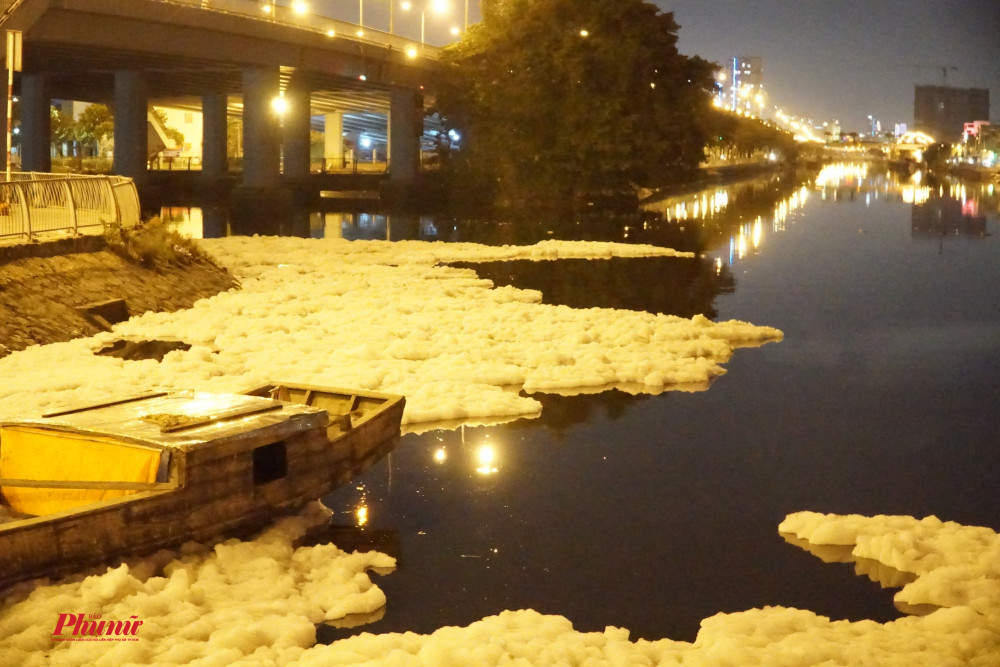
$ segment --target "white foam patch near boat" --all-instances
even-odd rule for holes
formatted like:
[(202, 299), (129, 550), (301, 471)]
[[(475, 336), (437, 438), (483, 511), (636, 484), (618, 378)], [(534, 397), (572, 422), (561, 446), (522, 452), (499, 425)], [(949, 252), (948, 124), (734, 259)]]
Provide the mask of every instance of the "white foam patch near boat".
[[(1000, 654), (1000, 573), (1000, 536), (992, 530), (939, 521), (935, 518), (835, 516), (804, 512), (788, 516), (781, 530), (825, 543), (845, 544), (888, 565), (919, 574), (900, 594), (912, 601), (930, 602), (941, 607), (924, 616), (910, 616), (888, 623), (835, 621), (806, 610), (766, 607), (706, 618), (695, 642), (631, 640), (627, 629), (609, 627), (603, 632), (577, 632), (567, 618), (528, 610), (506, 611), (463, 627), (445, 627), (425, 636), (412, 633), (361, 634), (324, 646), (315, 646), (315, 622), (379, 609), (385, 598), (366, 573), (369, 568), (392, 566), (392, 558), (375, 554), (346, 554), (331, 546), (292, 548), (290, 543), (309, 523), (301, 518), (289, 520), (251, 542), (228, 541), (209, 552), (197, 549), (174, 555), (161, 576), (150, 576), (166, 558), (153, 559), (69, 584), (36, 587), (26, 599), (7, 598), (0, 613), (0, 664), (41, 665), (197, 664), (202, 665), (408, 665), (432, 667), (515, 664), (538, 665), (591, 664), (747, 666), (754, 665), (813, 666), (819, 664), (900, 666), (956, 664), (992, 666)], [(97, 614), (106, 619), (135, 617), (144, 621), (134, 641), (100, 642), (53, 641), (52, 634), (59, 615), (69, 610)]]

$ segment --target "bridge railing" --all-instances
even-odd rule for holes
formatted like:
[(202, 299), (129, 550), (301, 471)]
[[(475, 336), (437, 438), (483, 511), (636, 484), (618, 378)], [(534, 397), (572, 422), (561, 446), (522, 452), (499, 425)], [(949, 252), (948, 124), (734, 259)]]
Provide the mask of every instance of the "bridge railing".
[(155, 0), (161, 2), (199, 7), (206, 10), (238, 15), (263, 21), (281, 24), (323, 34), (335, 39), (344, 39), (382, 46), (388, 49), (409, 52), (416, 56), (436, 60), (439, 56), (439, 48), (428, 44), (421, 45), (418, 40), (364, 26), (311, 13), (299, 13), (289, 6), (282, 6), (262, 0)]
[(11, 174), (12, 181), (0, 182), (0, 239), (16, 237), (31, 241), (36, 234), (62, 231), (77, 234), (85, 232), (100, 232), (105, 226), (115, 224), (128, 228), (139, 223), (141, 214), (138, 194), (132, 179), (119, 176), (71, 176), (31, 172), (15, 173)]

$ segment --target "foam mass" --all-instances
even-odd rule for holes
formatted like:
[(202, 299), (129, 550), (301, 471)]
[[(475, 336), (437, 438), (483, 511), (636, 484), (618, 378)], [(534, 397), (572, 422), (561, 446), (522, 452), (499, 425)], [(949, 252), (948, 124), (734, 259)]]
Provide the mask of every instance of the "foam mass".
[[(672, 388), (702, 386), (721, 373), (735, 346), (781, 339), (780, 330), (737, 321), (713, 322), (702, 316), (686, 318), (616, 309), (578, 309), (541, 303), (540, 292), (495, 286), (470, 270), (446, 266), (447, 261), (545, 260), (651, 256), (690, 256), (673, 250), (644, 245), (549, 241), (530, 246), (491, 246), (410, 241), (393, 242), (279, 238), (233, 237), (201, 242), (242, 281), (242, 287), (196, 303), (192, 308), (172, 313), (145, 313), (95, 337), (28, 349), (0, 360), (0, 417), (44, 411), (154, 390), (236, 391), (267, 381), (296, 382), (323, 386), (350, 387), (404, 394), (407, 400), (404, 424), (536, 416), (541, 405), (530, 393), (597, 390), (615, 385), (650, 394)], [(98, 356), (93, 352), (119, 339), (174, 340), (189, 343), (191, 349), (170, 351), (161, 362)]]
[[(811, 542), (845, 545), (881, 563), (917, 575), (896, 597), (934, 604), (933, 610), (923, 616), (905, 616), (889, 623), (836, 621), (799, 608), (768, 607), (707, 617), (693, 643), (665, 639), (630, 641), (628, 629), (609, 627), (602, 632), (577, 632), (567, 618), (528, 610), (506, 611), (462, 627), (445, 627), (425, 636), (413, 633), (361, 634), (326, 645), (315, 645), (315, 623), (376, 609), (386, 601), (367, 573), (370, 568), (391, 568), (394, 560), (378, 553), (347, 554), (330, 545), (294, 548), (290, 544), (310, 524), (307, 515), (285, 520), (253, 541), (228, 541), (210, 549), (191, 545), (178, 554), (167, 553), (69, 583), (17, 588), (0, 607), (0, 665), (264, 665), (387, 665), (435, 667), (478, 665), (655, 665), (718, 666), (777, 665), (791, 667), (822, 665), (936, 666), (953, 665), (993, 666), (1000, 660), (1000, 581), (999, 535), (990, 529), (963, 526), (934, 518), (837, 516), (804, 512), (788, 516), (779, 528)], [(58, 614), (68, 609), (99, 613), (108, 618), (135, 616), (145, 620), (135, 642), (52, 642), (51, 635)]]
[[(679, 254), (650, 246), (557, 242), (498, 248), (466, 244), (356, 242), (265, 238), (232, 238), (206, 241), (205, 246), (238, 276), (243, 288), (200, 301), (188, 311), (141, 315), (98, 337), (27, 349), (0, 360), (0, 418), (156, 389), (236, 390), (269, 379), (405, 393), (410, 424), (437, 420), (526, 416), (538, 413), (531, 391), (575, 391), (621, 384), (651, 392), (710, 381), (737, 345), (781, 339), (780, 331), (742, 322), (714, 322), (608, 309), (577, 309), (544, 305), (538, 292), (499, 287), (442, 262)], [(380, 608), (387, 601), (367, 572), (393, 566), (388, 555), (344, 553), (332, 545), (293, 547), (312, 518), (286, 519), (253, 541), (232, 540), (207, 548), (196, 545), (58, 584), (24, 584), (7, 593), (0, 607), (0, 665), (416, 665), (435, 667), (479, 665), (846, 665), (1000, 665), (1000, 537), (990, 529), (962, 526), (933, 518), (836, 516), (804, 512), (788, 516), (779, 529), (819, 553), (831, 546), (905, 574), (896, 601), (921, 607), (926, 614), (885, 623), (836, 621), (806, 610), (766, 607), (705, 618), (695, 642), (630, 640), (628, 630), (610, 627), (601, 632), (577, 632), (568, 618), (513, 609), (462, 627), (444, 627), (428, 635), (364, 633), (326, 646), (315, 646), (315, 624)], [(72, 611), (143, 620), (141, 631), (129, 642), (54, 642), (51, 635), (59, 614)], [(168, 353), (161, 361), (126, 361), (92, 354), (110, 341), (121, 338), (185, 340), (192, 348)]]

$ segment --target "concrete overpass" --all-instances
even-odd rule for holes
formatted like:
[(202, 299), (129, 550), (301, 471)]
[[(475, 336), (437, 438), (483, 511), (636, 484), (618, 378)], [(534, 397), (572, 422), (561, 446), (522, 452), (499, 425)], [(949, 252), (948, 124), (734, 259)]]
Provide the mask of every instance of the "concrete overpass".
[[(23, 71), (16, 76), (21, 118), (22, 170), (50, 171), (50, 104), (53, 98), (105, 103), (115, 110), (114, 173), (131, 177), (141, 185), (146, 178), (147, 110), (151, 105), (200, 107), (203, 115), (202, 179), (209, 181), (223, 177), (227, 169), (227, 115), (240, 115), (243, 121), (243, 187), (251, 190), (277, 188), (309, 177), (311, 116), (324, 114), (335, 123), (328, 131), (341, 132), (335, 118), (346, 111), (380, 112), (388, 115), (389, 181), (405, 186), (419, 171), (419, 143), (424, 117), (423, 100), (436, 71), (437, 50), (394, 35), (367, 29), (319, 16), (298, 16), (289, 8), (251, 0), (0, 0), (0, 29), (23, 31)], [(281, 94), (289, 107), (282, 117), (273, 110), (272, 100)], [(0, 105), (0, 127), (5, 126), (6, 105)]]

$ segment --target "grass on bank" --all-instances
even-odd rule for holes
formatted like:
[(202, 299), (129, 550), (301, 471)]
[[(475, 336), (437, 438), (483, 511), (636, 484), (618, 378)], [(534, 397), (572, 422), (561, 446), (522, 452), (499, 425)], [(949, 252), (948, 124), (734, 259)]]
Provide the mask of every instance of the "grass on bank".
[(202, 250), (194, 240), (185, 237), (170, 228), (158, 217), (153, 217), (132, 228), (124, 228), (119, 224), (105, 224), (104, 238), (108, 248), (128, 261), (137, 263), (147, 268), (157, 268), (207, 262), (214, 263), (211, 257)]

